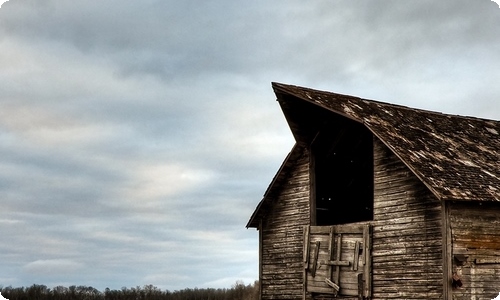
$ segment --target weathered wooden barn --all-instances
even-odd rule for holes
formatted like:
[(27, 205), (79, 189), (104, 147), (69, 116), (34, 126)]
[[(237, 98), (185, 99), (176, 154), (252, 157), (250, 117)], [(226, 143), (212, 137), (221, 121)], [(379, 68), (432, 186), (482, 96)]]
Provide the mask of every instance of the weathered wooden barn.
[(500, 291), (500, 121), (438, 113), (344, 95), (277, 83), (271, 85), (296, 141), (248, 222), (247, 227), (259, 230), (259, 276), (262, 299), (494, 299)]

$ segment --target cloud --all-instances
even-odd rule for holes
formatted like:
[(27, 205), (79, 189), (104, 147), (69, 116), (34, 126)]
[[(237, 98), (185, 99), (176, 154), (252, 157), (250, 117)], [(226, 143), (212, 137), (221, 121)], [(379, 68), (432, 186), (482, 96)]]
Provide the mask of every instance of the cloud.
[[(424, 1), (412, 2), (320, 1), (305, 4), (300, 1), (247, 2), (231, 1), (108, 1), (102, 2), (13, 0), (0, 8), (0, 81), (0, 179), (2, 235), (10, 242), (0, 245), (0, 278), (10, 278), (8, 284), (26, 286), (35, 282), (47, 285), (90, 285), (100, 289), (153, 283), (165, 289), (192, 287), (228, 287), (239, 279), (251, 284), (258, 276), (258, 233), (243, 227), (294, 142), (271, 87), (272, 80), (451, 113), (499, 118), (500, 111), (497, 106), (499, 57), (498, 11), (491, 1)], [(79, 270), (59, 278), (56, 271), (66, 267)]]
[(80, 270), (84, 267), (84, 265), (75, 261), (68, 259), (49, 259), (47, 260), (38, 260), (31, 262), (27, 264), (23, 267), (24, 271), (30, 273), (40, 275), (48, 276), (52, 276), (56, 275), (58, 276), (66, 274), (78, 272)]

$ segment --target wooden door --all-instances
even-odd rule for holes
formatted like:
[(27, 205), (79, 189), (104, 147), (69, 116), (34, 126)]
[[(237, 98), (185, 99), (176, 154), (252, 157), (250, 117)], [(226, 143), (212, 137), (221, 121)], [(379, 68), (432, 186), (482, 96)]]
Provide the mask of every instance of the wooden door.
[(323, 297), (328, 295), (339, 298), (362, 299), (368, 299), (371, 295), (371, 234), (369, 225), (335, 225), (333, 226), (305, 226), (304, 231), (304, 299), (307, 292), (314, 297), (322, 295)]

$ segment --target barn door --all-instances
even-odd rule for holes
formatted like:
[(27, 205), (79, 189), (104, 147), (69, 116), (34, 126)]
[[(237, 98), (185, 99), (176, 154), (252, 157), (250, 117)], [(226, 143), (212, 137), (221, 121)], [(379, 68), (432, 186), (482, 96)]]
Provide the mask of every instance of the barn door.
[(304, 231), (304, 294), (309, 293), (314, 295), (327, 294), (333, 297), (346, 298), (368, 299), (371, 295), (371, 234), (369, 225), (335, 225), (333, 226), (305, 226)]

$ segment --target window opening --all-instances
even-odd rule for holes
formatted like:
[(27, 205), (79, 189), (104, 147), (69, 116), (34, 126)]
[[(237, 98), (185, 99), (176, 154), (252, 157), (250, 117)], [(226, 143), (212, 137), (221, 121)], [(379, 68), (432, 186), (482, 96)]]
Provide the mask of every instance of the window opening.
[(318, 134), (312, 145), (314, 160), (316, 208), (316, 225), (333, 225), (373, 220), (373, 137), (370, 131), (363, 125), (336, 115), (331, 123), (326, 125)]

